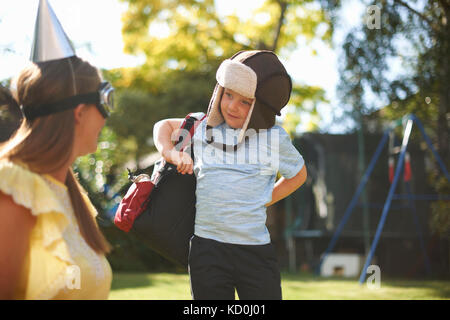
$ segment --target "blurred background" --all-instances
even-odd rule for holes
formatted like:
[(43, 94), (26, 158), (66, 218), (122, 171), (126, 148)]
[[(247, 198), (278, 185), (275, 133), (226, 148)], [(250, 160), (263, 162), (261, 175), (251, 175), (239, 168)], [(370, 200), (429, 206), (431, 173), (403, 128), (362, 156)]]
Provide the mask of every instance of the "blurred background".
[[(129, 185), (126, 169), (148, 170), (159, 157), (153, 144), (152, 133), (154, 123), (164, 118), (183, 117), (190, 112), (206, 111), (215, 83), (215, 72), (221, 61), (240, 50), (267, 49), (277, 53), (293, 80), (293, 92), (289, 103), (277, 120), (289, 133), (306, 162), (309, 175), (305, 185), (289, 197), (269, 209), (267, 224), (283, 270), (311, 272), (320, 266), (320, 260), (344, 214), (386, 128), (391, 122), (412, 113), (419, 118), (445, 166), (449, 169), (450, 75), (450, 4), (448, 0), (381, 0), (377, 1), (349, 0), (315, 0), (305, 1), (283, 0), (119, 0), (73, 1), (49, 0), (79, 56), (100, 68), (104, 76), (116, 89), (117, 110), (109, 119), (101, 135), (97, 153), (79, 159), (74, 167), (99, 212), (99, 223), (114, 249), (108, 258), (114, 271), (183, 271), (142, 245), (133, 237), (115, 228), (112, 222), (117, 205)], [(450, 185), (420, 133), (414, 129), (409, 145), (412, 173), (410, 180), (400, 180), (397, 191), (411, 189), (413, 194), (427, 195), (411, 203), (404, 199), (393, 201), (375, 255), (376, 262), (387, 275), (409, 277), (450, 277)], [(398, 126), (392, 148), (383, 150), (360, 200), (332, 252), (367, 257), (390, 186), (388, 157), (403, 138), (403, 129)], [(0, 8), (0, 82), (3, 87), (14, 87), (13, 78), (29, 60), (38, 0), (1, 1)], [(0, 94), (0, 141), (7, 140), (20, 123), (21, 111), (11, 107), (3, 88)], [(335, 276), (342, 273), (342, 265), (333, 268)]]

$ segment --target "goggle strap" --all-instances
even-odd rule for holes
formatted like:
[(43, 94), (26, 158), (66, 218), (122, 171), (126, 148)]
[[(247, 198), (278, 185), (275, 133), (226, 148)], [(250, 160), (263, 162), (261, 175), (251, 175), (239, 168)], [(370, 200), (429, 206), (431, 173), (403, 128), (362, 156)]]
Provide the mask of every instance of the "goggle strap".
[(38, 117), (46, 116), (64, 111), (75, 108), (80, 104), (99, 104), (99, 96), (98, 92), (89, 93), (73, 96), (59, 101), (51, 104), (45, 104), (37, 106), (21, 106), (22, 113), (27, 120), (33, 120)]

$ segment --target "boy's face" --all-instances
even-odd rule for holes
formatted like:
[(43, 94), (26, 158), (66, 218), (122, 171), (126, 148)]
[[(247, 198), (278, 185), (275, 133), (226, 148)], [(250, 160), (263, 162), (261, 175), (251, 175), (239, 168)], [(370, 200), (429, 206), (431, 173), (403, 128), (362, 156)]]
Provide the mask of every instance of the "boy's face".
[(220, 104), (221, 111), (224, 118), (227, 124), (231, 127), (236, 129), (238, 128), (242, 128), (246, 119), (251, 106), (253, 102), (253, 99), (247, 98), (230, 89), (224, 88), (224, 90)]

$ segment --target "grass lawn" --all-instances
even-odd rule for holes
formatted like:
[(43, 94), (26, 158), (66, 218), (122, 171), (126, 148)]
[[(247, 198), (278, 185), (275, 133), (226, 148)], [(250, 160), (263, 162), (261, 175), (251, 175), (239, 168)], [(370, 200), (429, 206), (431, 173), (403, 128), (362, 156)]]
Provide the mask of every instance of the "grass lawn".
[[(284, 300), (319, 300), (323, 299), (330, 300), (334, 299), (343, 300), (372, 300), (383, 299), (388, 300), (397, 299), (404, 300), (423, 299), (427, 300), (436, 299), (450, 299), (450, 281), (430, 280), (381, 280), (381, 287), (377, 289), (370, 289), (366, 285), (360, 286), (357, 279), (323, 278), (311, 275), (282, 273), (282, 291)], [(152, 300), (190, 300), (190, 286), (188, 274), (154, 273), (114, 273), (109, 299), (118, 300), (134, 299), (139, 300), (143, 299)]]

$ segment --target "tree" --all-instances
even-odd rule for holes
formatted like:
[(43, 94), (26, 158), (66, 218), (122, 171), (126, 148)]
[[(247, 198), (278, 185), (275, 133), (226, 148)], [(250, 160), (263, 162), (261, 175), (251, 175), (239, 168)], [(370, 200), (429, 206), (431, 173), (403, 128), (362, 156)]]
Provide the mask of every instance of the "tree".
[[(367, 16), (365, 21), (348, 33), (343, 46), (343, 63), (340, 69), (341, 78), (338, 91), (348, 113), (356, 122), (360, 122), (361, 116), (370, 113), (379, 107), (374, 102), (382, 101), (386, 106), (380, 114), (384, 120), (397, 119), (408, 113), (414, 113), (420, 118), (429, 134), (437, 145), (438, 152), (448, 167), (450, 153), (449, 127), (448, 116), (450, 112), (450, 2), (446, 0), (415, 1), (411, 0), (381, 0), (377, 1), (364, 1), (370, 14), (374, 14), (372, 9), (379, 10), (381, 18), (379, 28), (374, 28), (371, 20), (374, 16)], [(450, 231), (448, 220), (448, 203), (441, 202), (433, 205), (434, 225), (441, 225), (440, 232), (445, 224), (445, 233)], [(449, 190), (448, 180), (438, 175), (437, 168), (432, 174), (435, 189), (442, 194)], [(335, 13), (340, 7), (340, 3), (333, 0), (321, 0), (323, 7)], [(401, 71), (393, 75), (389, 67), (396, 64)]]
[[(136, 68), (113, 70), (109, 73), (115, 86), (119, 88), (133, 88), (149, 93), (154, 97), (160, 97), (173, 77), (181, 81), (187, 72), (186, 81), (190, 81), (191, 72), (210, 82), (202, 81), (196, 83), (207, 89), (202, 91), (205, 110), (215, 83), (215, 72), (221, 61), (240, 50), (253, 49), (268, 49), (286, 56), (296, 47), (298, 36), (304, 36), (310, 41), (318, 39), (330, 44), (332, 29), (330, 21), (312, 0), (300, 2), (296, 1), (266, 0), (261, 7), (256, 9), (250, 19), (243, 19), (236, 15), (221, 17), (216, 11), (214, 1), (210, 0), (203, 1), (189, 0), (182, 1), (168, 0), (142, 0), (138, 1), (122, 0), (128, 3), (128, 9), (123, 18), (124, 25), (123, 30), (126, 53), (146, 56), (145, 64)], [(295, 84), (291, 101), (295, 108), (317, 113), (316, 107), (319, 101), (325, 101), (323, 89)], [(198, 106), (194, 109), (182, 109), (181, 116), (193, 110), (199, 110)], [(298, 102), (311, 101), (309, 108)], [(160, 111), (152, 112), (157, 115)], [(188, 103), (183, 105), (191, 107)]]
[(295, 1), (269, 0), (264, 3), (262, 7), (256, 10), (251, 18), (244, 21), (236, 15), (232, 15), (222, 18), (216, 13), (214, 0), (199, 1), (195, 0), (176, 1), (172, 0), (142, 0), (138, 1), (122, 0), (128, 3), (128, 10), (123, 18), (124, 25), (123, 30), (126, 52), (132, 54), (144, 54), (146, 58), (146, 72), (151, 66), (154, 74), (171, 68), (182, 69), (207, 70), (214, 67), (213, 63), (244, 49), (268, 49), (276, 52), (283, 48), (292, 48), (296, 46), (297, 36), (303, 34), (310, 39), (318, 38), (328, 42), (331, 38), (331, 27), (318, 36), (317, 29), (321, 23), (329, 24), (321, 10), (312, 8), (313, 0), (301, 2)]
[(120, 144), (126, 144), (126, 141), (132, 141), (133, 149), (129, 151), (134, 154), (134, 158), (137, 163), (139, 158), (155, 150), (152, 139), (153, 131), (153, 126), (157, 121), (167, 118), (184, 118), (188, 112), (206, 111), (214, 83), (213, 73), (209, 73), (197, 72), (192, 70), (183, 72), (167, 72), (165, 77), (166, 85), (155, 92), (149, 92), (142, 89), (120, 89), (118, 93), (118, 110), (111, 117), (107, 125), (112, 128), (116, 134)]
[[(340, 71), (341, 77), (338, 91), (344, 104), (346, 104), (349, 112), (356, 112), (355, 119), (360, 114), (366, 114), (378, 108), (374, 102), (382, 101), (391, 108), (390, 114), (396, 117), (411, 112), (418, 114), (429, 129), (436, 129), (435, 139), (442, 158), (449, 158), (449, 131), (447, 118), (450, 102), (450, 65), (448, 57), (450, 46), (450, 2), (446, 0), (434, 0), (421, 2), (402, 0), (382, 0), (380, 1), (364, 1), (368, 9), (375, 5), (380, 9), (380, 28), (371, 28), (370, 21), (371, 16), (367, 15), (368, 20), (349, 32), (343, 46), (343, 63)], [(389, 67), (395, 63), (401, 71), (394, 76)], [(332, 10), (337, 10), (339, 6), (332, 6), (336, 2), (323, 0)]]

